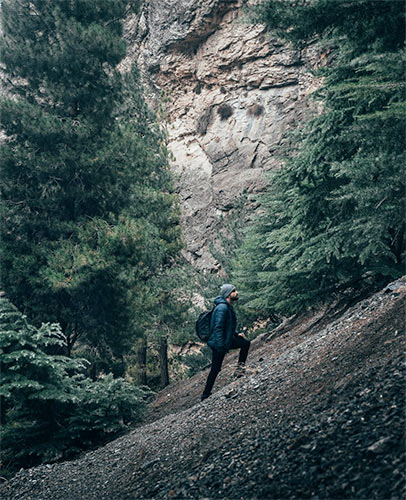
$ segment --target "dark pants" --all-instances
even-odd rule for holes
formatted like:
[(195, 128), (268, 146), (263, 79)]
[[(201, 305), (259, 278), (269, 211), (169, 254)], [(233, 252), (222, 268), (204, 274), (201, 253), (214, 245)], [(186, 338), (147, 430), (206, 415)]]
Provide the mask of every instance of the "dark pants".
[[(218, 374), (221, 370), (222, 365), (225, 355), (223, 351), (212, 349), (212, 362), (211, 367), (203, 394), (203, 396), (209, 396), (213, 387), (215, 381)], [(250, 346), (250, 341), (240, 336), (235, 336), (237, 337), (233, 337), (231, 349), (240, 349), (239, 358), (238, 362), (243, 364), (246, 360)]]

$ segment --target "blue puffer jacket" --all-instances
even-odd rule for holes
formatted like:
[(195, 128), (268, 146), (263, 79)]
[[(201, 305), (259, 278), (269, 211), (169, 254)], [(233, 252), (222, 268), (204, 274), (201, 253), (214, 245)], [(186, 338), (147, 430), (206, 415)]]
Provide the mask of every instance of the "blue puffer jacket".
[(210, 328), (211, 334), (207, 344), (213, 349), (228, 351), (231, 347), (232, 343), (232, 339), (236, 334), (236, 328), (237, 324), (236, 317), (233, 307), (222, 297), (220, 296), (215, 298), (214, 303), (216, 306), (212, 315)]

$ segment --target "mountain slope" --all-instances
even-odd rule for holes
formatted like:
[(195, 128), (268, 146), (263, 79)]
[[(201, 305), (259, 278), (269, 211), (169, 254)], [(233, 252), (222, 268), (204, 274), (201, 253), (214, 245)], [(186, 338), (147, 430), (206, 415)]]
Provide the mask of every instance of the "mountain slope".
[(285, 331), (277, 338), (264, 336), (254, 341), (248, 362), (256, 372), (239, 380), (231, 377), (236, 354), (229, 356), (215, 386), (216, 393), (202, 404), (199, 400), (207, 370), (162, 392), (152, 406), (149, 421), (129, 434), (73, 462), (43, 466), (19, 473), (0, 489), (2, 499), (48, 499), (52, 500), (162, 498), (244, 498), (248, 499), (289, 498), (401, 498), (405, 495), (404, 395), (404, 322), (406, 283), (405, 278), (348, 310), (338, 318), (329, 322), (301, 323)]

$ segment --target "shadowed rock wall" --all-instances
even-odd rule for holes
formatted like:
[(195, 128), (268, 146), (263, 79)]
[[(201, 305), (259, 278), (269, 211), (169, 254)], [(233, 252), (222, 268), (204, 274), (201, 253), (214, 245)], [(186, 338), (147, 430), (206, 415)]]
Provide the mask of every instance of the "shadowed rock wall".
[(308, 97), (318, 84), (308, 71), (323, 62), (316, 47), (312, 46), (300, 52), (268, 36), (263, 25), (253, 25), (248, 22), (243, 8), (248, 2), (241, 0), (222, 1), (218, 0), (149, 0), (138, 17), (129, 18), (126, 29), (126, 36), (129, 41), (129, 51), (123, 69), (136, 59), (147, 88), (149, 103), (156, 107), (165, 98), (168, 121), (169, 147), (173, 154), (173, 170), (177, 174), (187, 258), (201, 269), (213, 270), (220, 266), (209, 250), (210, 243), (218, 241), (217, 230), (223, 215), (227, 217), (232, 213), (242, 193), (254, 193), (263, 189), (265, 180), (264, 173), (279, 166), (280, 162), (273, 154), (283, 140), (284, 134), (301, 120), (308, 105)]

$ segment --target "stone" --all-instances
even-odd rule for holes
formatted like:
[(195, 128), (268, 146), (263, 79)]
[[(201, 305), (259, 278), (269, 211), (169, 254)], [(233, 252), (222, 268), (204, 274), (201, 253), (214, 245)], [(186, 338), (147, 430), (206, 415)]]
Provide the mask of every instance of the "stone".
[(387, 445), (391, 438), (390, 437), (386, 437), (377, 441), (368, 447), (367, 450), (372, 453), (377, 454), (384, 453)]
[[(246, 20), (243, 7), (252, 2), (241, 0), (150, 0), (143, 3), (140, 14), (129, 18), (126, 24), (125, 35), (128, 41), (128, 54), (121, 68), (125, 72), (134, 60), (138, 64), (147, 92), (148, 103), (153, 107), (163, 106), (162, 94), (165, 98), (169, 149), (173, 155), (172, 168), (175, 174), (181, 209), (181, 219), (186, 246), (185, 257), (198, 268), (210, 271), (219, 270), (221, 266), (211, 252), (211, 246), (222, 248), (218, 234), (224, 217), (228, 217), (238, 202), (242, 193), (257, 193), (263, 191), (266, 184), (264, 173), (281, 166), (281, 161), (276, 154), (285, 134), (302, 120), (309, 106), (309, 95), (320, 83), (309, 71), (323, 64), (319, 49), (314, 45), (299, 51), (270, 36), (263, 25), (254, 25)], [(220, 114), (225, 105), (230, 112)]]

